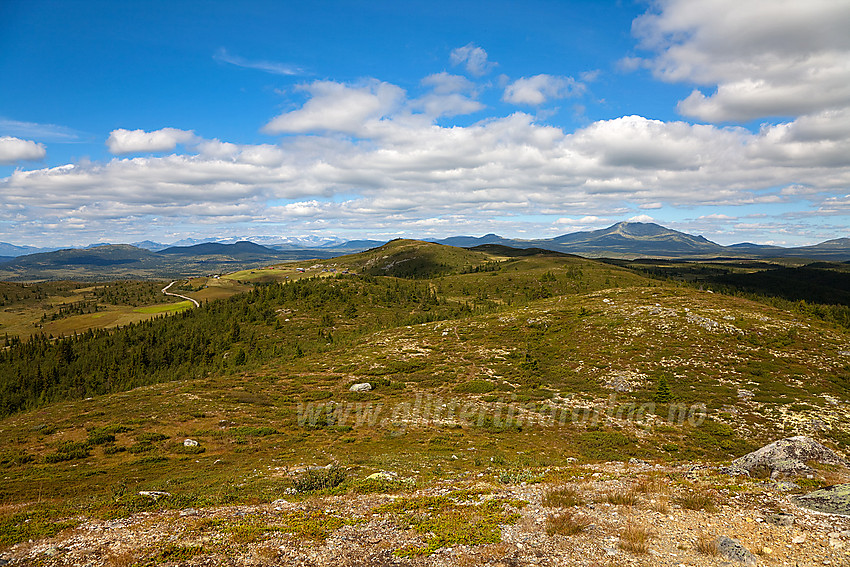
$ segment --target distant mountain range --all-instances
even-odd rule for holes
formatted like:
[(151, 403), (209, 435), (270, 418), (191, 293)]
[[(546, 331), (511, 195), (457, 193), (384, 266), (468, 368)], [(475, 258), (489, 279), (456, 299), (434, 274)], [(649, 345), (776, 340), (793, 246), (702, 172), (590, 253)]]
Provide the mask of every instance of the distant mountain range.
[(636, 258), (643, 257), (675, 258), (742, 257), (772, 258), (783, 257), (797, 257), (836, 261), (850, 261), (850, 238), (840, 238), (809, 246), (788, 248), (747, 243), (724, 246), (711, 241), (701, 236), (696, 236), (666, 228), (654, 223), (621, 222), (604, 229), (571, 233), (548, 239), (535, 239), (525, 240), (504, 238), (491, 233), (481, 237), (460, 236), (430, 241), (454, 246), (471, 247), (487, 244), (493, 244), (515, 248), (538, 248), (590, 257)]
[[(338, 239), (261, 237), (270, 246), (247, 240), (206, 242), (188, 240), (177, 246), (165, 246), (151, 241), (137, 242), (132, 245), (120, 244), (93, 245), (87, 248), (48, 250), (0, 243), (0, 280), (87, 279), (118, 277), (174, 277), (228, 271), (259, 264), (316, 258), (327, 258), (361, 251), (383, 245), (382, 241), (368, 240), (342, 241)], [(629, 259), (641, 258), (702, 259), (723, 257), (730, 258), (768, 258), (791, 257), (831, 261), (850, 261), (850, 238), (840, 238), (809, 246), (788, 248), (747, 243), (724, 246), (704, 238), (677, 231), (652, 223), (621, 222), (604, 229), (571, 233), (552, 238), (524, 240), (504, 238), (493, 233), (481, 237), (463, 236), (429, 240), (434, 243), (466, 248), (488, 245), (518, 249), (540, 249), (583, 256)]]

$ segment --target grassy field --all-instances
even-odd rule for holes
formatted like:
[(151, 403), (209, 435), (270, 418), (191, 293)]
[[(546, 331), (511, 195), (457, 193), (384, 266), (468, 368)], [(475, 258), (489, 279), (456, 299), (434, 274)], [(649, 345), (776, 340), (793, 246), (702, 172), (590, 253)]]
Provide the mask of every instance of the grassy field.
[(177, 303), (154, 305), (137, 308), (132, 311), (135, 313), (148, 314), (152, 314), (175, 313), (189, 309), (194, 305), (191, 301), (186, 300)]

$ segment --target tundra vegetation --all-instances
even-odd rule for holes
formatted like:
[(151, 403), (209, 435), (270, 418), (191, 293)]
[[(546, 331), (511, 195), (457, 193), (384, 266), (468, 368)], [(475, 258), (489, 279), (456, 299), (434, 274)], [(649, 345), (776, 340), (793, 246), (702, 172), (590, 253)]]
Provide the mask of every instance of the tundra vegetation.
[[(847, 274), (843, 266), (812, 267), (820, 272), (817, 297), (763, 288), (764, 270), (724, 264), (721, 282), (712, 264), (695, 278), (696, 264), (668, 266), (592, 260), (561, 254), (511, 255), (510, 249), (494, 253), (400, 240), (361, 254), (182, 282), (183, 293), (202, 301), (196, 309), (157, 293), (167, 282), (123, 282), (82, 287), (74, 283), (0, 284), (5, 305), (26, 310), (40, 322), (68, 321), (71, 332), (0, 333), (0, 505), (0, 547), (51, 536), (88, 518), (118, 518), (141, 512), (269, 503), (283, 497), (306, 504), (326, 498), (390, 493), (399, 497), (354, 514), (321, 506), (282, 513), (273, 521), (260, 517), (193, 526), (198, 534), (215, 528), (234, 544), (258, 542), (279, 531), (318, 541), (344, 527), (384, 517), (419, 535), (419, 543), (401, 545), (393, 552), (400, 557), (426, 556), (453, 545), (496, 545), (500, 526), (516, 523), (526, 502), (487, 496), (487, 490), (423, 495), (421, 489), (466, 478), (489, 484), (553, 483), (543, 500), (548, 534), (585, 533), (591, 522), (575, 509), (592, 501), (574, 481), (585, 476), (582, 464), (637, 459), (668, 464), (728, 461), (779, 437), (806, 432), (844, 453), (850, 448), (850, 333), (845, 296), (824, 291)], [(620, 507), (668, 511), (670, 503), (689, 511), (711, 514), (724, 504), (718, 493), (692, 490), (686, 479), (646, 477), (630, 488), (597, 494), (597, 502)], [(77, 318), (92, 317), (112, 307), (142, 308), (140, 318), (111, 326), (74, 327)], [(629, 524), (621, 532), (621, 548), (641, 555), (657, 535), (643, 524)], [(151, 553), (149, 561), (181, 560), (208, 553), (202, 544), (175, 545)], [(802, 284), (798, 273), (774, 266), (776, 275)], [(372, 390), (349, 392), (350, 385), (366, 382)], [(806, 489), (826, 485), (827, 470)], [(45, 301), (66, 294), (66, 306)], [(140, 494), (160, 490), (161, 498)]]

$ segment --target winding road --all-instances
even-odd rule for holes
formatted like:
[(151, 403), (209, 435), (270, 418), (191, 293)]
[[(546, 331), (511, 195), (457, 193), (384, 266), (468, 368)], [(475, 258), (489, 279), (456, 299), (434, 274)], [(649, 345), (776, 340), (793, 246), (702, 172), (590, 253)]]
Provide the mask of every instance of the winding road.
[(171, 296), (175, 296), (192, 302), (196, 307), (201, 307), (198, 301), (192, 298), (187, 296), (169, 292), (168, 289), (178, 281), (173, 281), (161, 290), (163, 294)]

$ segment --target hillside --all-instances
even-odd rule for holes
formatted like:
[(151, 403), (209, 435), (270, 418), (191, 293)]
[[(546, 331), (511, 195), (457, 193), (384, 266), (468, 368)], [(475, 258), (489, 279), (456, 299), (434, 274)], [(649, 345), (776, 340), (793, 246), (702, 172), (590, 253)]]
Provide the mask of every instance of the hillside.
[[(793, 486), (721, 474), (723, 464), (777, 438), (805, 433), (846, 455), (850, 447), (850, 329), (793, 310), (653, 278), (609, 263), (549, 252), (529, 253), (498, 247), (470, 250), (399, 239), (376, 249), (303, 267), (304, 278), (263, 285), (167, 318), (54, 342), (41, 339), (10, 343), (0, 354), (2, 473), (1, 545), (9, 558), (59, 565), (86, 553), (104, 562), (276, 564), (285, 563), (399, 564), (494, 565), (508, 556), (525, 565), (538, 555), (573, 564), (592, 560), (655, 566), (659, 557), (692, 565), (716, 565), (696, 550), (696, 537), (704, 531), (729, 533), (757, 552), (768, 546), (778, 562), (829, 557), (825, 534), (850, 528), (840, 517), (826, 527), (791, 503), (788, 496), (850, 479), (842, 468), (819, 468)], [(790, 509), (809, 540), (794, 547), (781, 529), (751, 519)], [(616, 547), (630, 524), (653, 528), (652, 555)], [(573, 537), (546, 532), (558, 516), (575, 512), (595, 525)], [(551, 504), (549, 492), (570, 489), (577, 504)]]

